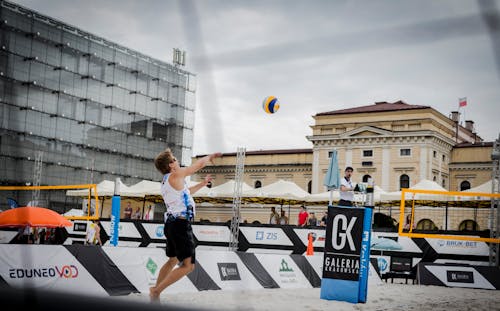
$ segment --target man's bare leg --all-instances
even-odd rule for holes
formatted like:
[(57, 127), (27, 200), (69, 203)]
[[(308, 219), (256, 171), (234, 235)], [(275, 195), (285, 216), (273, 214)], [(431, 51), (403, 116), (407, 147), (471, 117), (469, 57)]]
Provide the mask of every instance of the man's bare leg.
[(151, 301), (155, 301), (158, 300), (161, 293), (164, 290), (169, 286), (179, 280), (179, 279), (193, 271), (195, 266), (191, 261), (191, 257), (187, 257), (189, 258), (184, 259), (182, 265), (176, 269), (170, 271), (163, 280), (162, 280), (154, 287), (150, 287), (150, 293)]
[(154, 287), (150, 287), (150, 297), (152, 301), (160, 300), (159, 299), (159, 295), (160, 294), (156, 295), (154, 290), (168, 275), (179, 261), (176, 257), (170, 257), (168, 261), (161, 267), (156, 283)]

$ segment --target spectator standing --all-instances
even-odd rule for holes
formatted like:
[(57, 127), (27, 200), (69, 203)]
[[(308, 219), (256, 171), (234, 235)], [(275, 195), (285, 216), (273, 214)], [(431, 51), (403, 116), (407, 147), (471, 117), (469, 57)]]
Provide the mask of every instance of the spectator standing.
[(314, 212), (311, 212), (308, 219), (308, 225), (311, 226), (317, 226), (317, 219)]
[(328, 213), (329, 212), (325, 211), (323, 217), (321, 219), (320, 226), (326, 226), (327, 221)]
[(307, 212), (307, 209), (305, 205), (302, 205), (301, 208), (301, 210), (298, 215), (298, 226), (299, 226), (303, 227), (307, 225), (309, 216)]
[(280, 225), (284, 225), (288, 224), (288, 216), (287, 218), (286, 214), (284, 210), (281, 210), (281, 215), (279, 219), (279, 223)]
[(353, 206), (354, 194), (353, 189), (354, 191), (354, 187), (352, 183), (351, 176), (352, 178), (353, 168), (349, 166), (345, 168), (345, 175), (341, 180), (340, 191), (340, 195), (339, 206)]
[(124, 211), (124, 219), (131, 219), (132, 217), (133, 210), (131, 206), (130, 202), (128, 202), (126, 207)]
[(279, 223), (279, 219), (280, 217), (278, 213), (277, 214), (276, 209), (273, 205), (273, 207), (271, 207), (271, 212), (269, 220), (269, 224), (277, 224)]
[(132, 219), (141, 219), (141, 214), (140, 209), (138, 206), (137, 208), (133, 215), (132, 214)]

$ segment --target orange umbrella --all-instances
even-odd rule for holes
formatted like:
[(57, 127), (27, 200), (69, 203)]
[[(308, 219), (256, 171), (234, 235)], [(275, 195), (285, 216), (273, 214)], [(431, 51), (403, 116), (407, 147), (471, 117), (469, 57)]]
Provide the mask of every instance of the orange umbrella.
[(63, 216), (52, 210), (40, 207), (31, 207), (20, 207), (7, 210), (0, 213), (0, 227), (21, 227), (25, 226), (38, 227), (46, 227), (51, 228), (72, 226), (72, 222), (71, 222)]

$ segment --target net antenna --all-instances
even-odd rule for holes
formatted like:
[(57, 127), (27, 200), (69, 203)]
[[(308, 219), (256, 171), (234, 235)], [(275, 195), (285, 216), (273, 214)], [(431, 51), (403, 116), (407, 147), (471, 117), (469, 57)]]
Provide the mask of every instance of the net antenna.
[(231, 226), (231, 232), (229, 246), (229, 251), (237, 251), (238, 247), (239, 235), (239, 225), (241, 216), (240, 211), (242, 191), (243, 178), (244, 172), (244, 167), (245, 155), (246, 149), (242, 147), (238, 147), (237, 151), (237, 155), (235, 173), (235, 179), (233, 197), (232, 213)]
[[(493, 146), (491, 158), (492, 158), (492, 194), (498, 195), (500, 192), (500, 133), (499, 138), (495, 141)], [(500, 201), (500, 199), (498, 196), (491, 199), (491, 206), (489, 219), (490, 223), (489, 227), (493, 229), (490, 232), (490, 238), (499, 240), (500, 235), (499, 231), (500, 229), (500, 213), (498, 213), (498, 209)], [(500, 248), (500, 243), (491, 243), (490, 245), (489, 260), (490, 266), (500, 267), (500, 260), (499, 256)]]

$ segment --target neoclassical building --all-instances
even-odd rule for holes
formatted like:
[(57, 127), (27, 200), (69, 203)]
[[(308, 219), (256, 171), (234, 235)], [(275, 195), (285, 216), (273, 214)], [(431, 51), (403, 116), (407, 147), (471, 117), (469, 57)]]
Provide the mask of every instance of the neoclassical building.
[[(291, 180), (310, 193), (318, 193), (326, 190), (323, 184), (323, 179), (328, 167), (330, 156), (334, 149), (338, 152), (339, 166), (341, 171), (347, 166), (352, 166), (355, 172), (353, 178), (356, 182), (365, 181), (370, 176), (377, 185), (386, 191), (396, 191), (406, 187), (410, 187), (423, 179), (433, 180), (447, 189), (453, 191), (477, 186), (491, 179), (491, 159), (492, 143), (485, 143), (475, 131), (473, 121), (467, 120), (463, 126), (459, 121), (459, 112), (455, 111), (448, 117), (429, 106), (407, 104), (401, 100), (393, 103), (381, 102), (364, 106), (319, 113), (313, 116), (312, 135), (306, 137), (312, 144), (312, 149), (246, 151), (244, 181), (252, 187), (264, 186), (280, 179)], [(217, 159), (215, 165), (206, 167), (192, 178), (198, 180), (210, 173), (214, 178), (213, 184), (218, 185), (234, 178), (236, 159), (236, 153), (225, 153), (222, 159)], [(195, 156), (194, 161), (203, 155)]]

